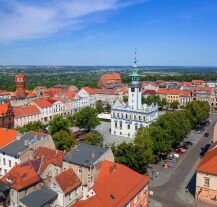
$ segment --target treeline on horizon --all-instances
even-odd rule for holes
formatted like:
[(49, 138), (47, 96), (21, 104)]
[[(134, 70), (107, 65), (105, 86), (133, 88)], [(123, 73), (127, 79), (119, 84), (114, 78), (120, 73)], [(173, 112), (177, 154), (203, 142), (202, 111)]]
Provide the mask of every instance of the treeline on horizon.
[[(48, 87), (54, 86), (59, 84), (66, 85), (75, 85), (80, 88), (86, 86), (97, 88), (99, 79), (102, 73), (103, 72), (99, 72), (71, 73), (49, 73), (45, 71), (40, 73), (26, 73), (27, 79), (27, 89), (32, 90), (39, 85), (43, 86)], [(181, 73), (177, 75), (163, 75), (159, 74), (149, 75), (145, 75), (141, 74), (140, 81), (154, 81), (158, 80), (171, 81), (191, 81), (195, 79), (201, 79), (207, 81), (213, 81), (217, 80), (217, 74), (211, 73)], [(9, 74), (5, 73), (0, 73), (0, 90), (15, 91), (14, 74)], [(126, 71), (122, 71), (121, 74), (123, 83), (129, 83), (131, 79)]]

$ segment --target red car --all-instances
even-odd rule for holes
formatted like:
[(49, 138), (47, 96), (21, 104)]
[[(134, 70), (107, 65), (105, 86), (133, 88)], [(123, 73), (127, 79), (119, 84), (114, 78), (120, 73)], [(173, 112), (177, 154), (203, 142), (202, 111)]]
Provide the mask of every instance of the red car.
[(185, 150), (181, 148), (178, 149), (177, 150), (176, 148), (175, 153), (180, 154), (184, 154), (185, 152)]

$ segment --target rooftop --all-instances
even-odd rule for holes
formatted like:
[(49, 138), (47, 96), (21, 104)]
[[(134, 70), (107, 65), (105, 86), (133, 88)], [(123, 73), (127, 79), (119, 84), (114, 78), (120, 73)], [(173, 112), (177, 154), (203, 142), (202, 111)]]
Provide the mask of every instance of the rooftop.
[(87, 200), (76, 203), (72, 207), (111, 207), (121, 207), (126, 206), (129, 202), (131, 200), (147, 185), (149, 181), (148, 177), (140, 174), (123, 165), (115, 163), (108, 161), (103, 161), (102, 163), (101, 170), (99, 174), (93, 187), (93, 191), (94, 191), (96, 195)]
[(47, 99), (39, 98), (41, 99), (36, 99), (32, 102), (34, 102), (41, 108), (51, 107), (52, 105)]
[(78, 147), (74, 149), (65, 155), (63, 160), (70, 163), (75, 164), (80, 166), (89, 167), (93, 166), (99, 159), (100, 158), (110, 149), (108, 148), (101, 147), (85, 144), (82, 143), (77, 146)]
[(14, 130), (4, 128), (0, 128), (0, 148), (1, 148), (9, 144), (14, 141), (15, 137), (16, 139), (17, 132)]
[(52, 202), (57, 198), (58, 194), (50, 189), (44, 188), (40, 190), (37, 190), (29, 194), (21, 199), (20, 198), (20, 202), (24, 204), (25, 206), (30, 207), (41, 207), (47, 205), (45, 204), (50, 204)]
[(205, 155), (200, 162), (196, 170), (198, 172), (200, 172), (208, 174), (217, 175), (217, 148), (214, 148), (212, 149), (205, 154)]
[(75, 189), (81, 185), (81, 181), (80, 180), (75, 173), (72, 168), (69, 168), (69, 169), (61, 173), (55, 177), (56, 180), (58, 184), (64, 193), (65, 194), (67, 194), (71, 192)]
[(1, 181), (6, 184), (10, 186), (12, 188), (18, 191), (20, 191), (30, 186), (40, 182), (41, 180), (40, 176), (38, 174), (38, 170), (40, 166), (40, 159), (36, 159), (34, 160), (28, 161), (22, 164), (16, 165), (7, 173), (1, 178)]
[(44, 138), (48, 136), (47, 134), (40, 133), (34, 132), (30, 132), (26, 134), (20, 137), (21, 136), (17, 136), (15, 140), (6, 146), (0, 149), (0, 152), (17, 157), (19, 157), (20, 153), (21, 153), (28, 149), (30, 144), (34, 144), (40, 141)]
[(29, 106), (17, 107), (12, 110), (14, 110), (14, 114), (16, 118), (21, 117), (29, 116), (37, 114), (41, 113), (40, 112), (38, 108), (36, 106), (32, 105), (33, 106)]
[(40, 172), (38, 173), (41, 173), (46, 169), (49, 164), (52, 164), (61, 167), (62, 165), (63, 160), (64, 152), (47, 148), (45, 147), (40, 147), (36, 149), (34, 156), (42, 159), (41, 165), (40, 168)]

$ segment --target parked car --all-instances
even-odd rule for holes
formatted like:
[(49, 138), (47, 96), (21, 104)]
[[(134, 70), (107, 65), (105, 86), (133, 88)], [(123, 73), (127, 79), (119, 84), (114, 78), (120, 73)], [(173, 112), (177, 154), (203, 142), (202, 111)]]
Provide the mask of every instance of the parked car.
[(187, 146), (192, 146), (194, 144), (190, 141), (185, 141), (183, 144)]
[(184, 154), (186, 150), (182, 149), (183, 148), (179, 148), (175, 150), (175, 153), (180, 154)]
[(209, 135), (209, 133), (205, 133), (204, 136), (204, 137), (208, 137)]

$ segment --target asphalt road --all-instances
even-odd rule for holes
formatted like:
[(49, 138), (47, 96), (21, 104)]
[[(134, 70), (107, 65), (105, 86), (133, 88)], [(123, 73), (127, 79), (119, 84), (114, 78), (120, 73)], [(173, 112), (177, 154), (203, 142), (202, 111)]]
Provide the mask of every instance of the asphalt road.
[(154, 195), (149, 197), (155, 200), (160, 202), (161, 203), (163, 207), (188, 207), (193, 206), (180, 199), (177, 195), (177, 191), (178, 189), (181, 185), (185, 178), (195, 165), (199, 158), (202, 150), (212, 139), (213, 135), (213, 130), (215, 123), (217, 119), (217, 114), (212, 114), (211, 113), (210, 118), (212, 121), (210, 125), (207, 129), (206, 131), (210, 134), (208, 138), (203, 137), (204, 133), (201, 134), (202, 137), (198, 143), (194, 146), (179, 166), (177, 167), (167, 183), (161, 186), (150, 188), (154, 193)]

